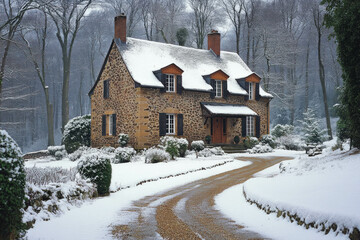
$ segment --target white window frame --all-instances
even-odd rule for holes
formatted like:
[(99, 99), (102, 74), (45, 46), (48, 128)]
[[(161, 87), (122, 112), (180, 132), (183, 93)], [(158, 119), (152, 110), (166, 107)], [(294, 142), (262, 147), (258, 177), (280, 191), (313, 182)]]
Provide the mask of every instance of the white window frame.
[(175, 128), (176, 130), (176, 118), (175, 114), (166, 114), (166, 135), (175, 135), (176, 133)]
[(222, 97), (222, 81), (220, 80), (215, 80), (215, 97), (220, 98)]
[(253, 97), (254, 93), (253, 95), (254, 89), (254, 87), (252, 82), (250, 82), (249, 85), (249, 94), (248, 92), (249, 96), (249, 100), (253, 100)]
[(246, 136), (253, 137), (254, 135), (255, 126), (254, 125), (254, 117), (252, 116), (247, 116), (246, 119)]
[(111, 113), (109, 116), (108, 114), (109, 120), (109, 125), (108, 123), (109, 127), (109, 136), (112, 136), (113, 134), (113, 126), (114, 128), (113, 121), (113, 116)]
[(175, 75), (173, 74), (166, 74), (166, 92), (175, 92), (176, 87), (175, 86)]

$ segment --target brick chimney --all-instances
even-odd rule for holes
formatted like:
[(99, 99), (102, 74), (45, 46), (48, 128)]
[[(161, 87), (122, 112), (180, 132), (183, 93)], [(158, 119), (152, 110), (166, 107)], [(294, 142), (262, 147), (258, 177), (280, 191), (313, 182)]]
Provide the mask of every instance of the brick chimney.
[(120, 39), (122, 43), (126, 43), (126, 17), (123, 13), (120, 15), (115, 17), (114, 23), (115, 27), (115, 31), (114, 38), (116, 39), (120, 38)]
[(219, 57), (220, 57), (220, 33), (217, 33), (219, 32), (215, 30), (211, 30), (211, 33), (208, 34), (208, 50), (212, 49), (213, 52)]

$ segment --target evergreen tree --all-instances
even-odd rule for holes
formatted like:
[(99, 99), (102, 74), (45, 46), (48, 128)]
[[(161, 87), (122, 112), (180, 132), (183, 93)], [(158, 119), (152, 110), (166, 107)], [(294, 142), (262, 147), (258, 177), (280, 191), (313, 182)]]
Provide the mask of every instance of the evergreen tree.
[(189, 34), (188, 35), (188, 30), (185, 28), (181, 28), (177, 30), (176, 36), (177, 40), (180, 46), (185, 46), (185, 44)]
[(341, 132), (348, 134), (353, 146), (360, 148), (360, 110), (359, 106), (360, 100), (360, 50), (359, 46), (360, 40), (360, 1), (348, 0), (323, 0), (321, 4), (327, 4), (326, 7), (327, 13), (325, 16), (325, 23), (327, 27), (333, 27), (335, 34), (338, 46), (337, 48), (339, 61), (342, 68), (343, 74), (342, 76), (344, 81), (343, 91), (340, 100), (342, 110), (338, 124), (341, 128)]
[(320, 120), (316, 117), (314, 110), (310, 108), (308, 108), (306, 112), (303, 113), (304, 119), (299, 121), (303, 126), (303, 130), (305, 134), (304, 136), (304, 140), (309, 144), (318, 144), (323, 142), (323, 136), (326, 130), (320, 130), (320, 128), (319, 124)]

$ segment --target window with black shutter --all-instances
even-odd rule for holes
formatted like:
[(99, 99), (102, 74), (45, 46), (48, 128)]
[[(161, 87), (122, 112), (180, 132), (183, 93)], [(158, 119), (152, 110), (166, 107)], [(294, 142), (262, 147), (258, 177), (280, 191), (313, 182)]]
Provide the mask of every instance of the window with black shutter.
[(109, 80), (106, 80), (102, 83), (104, 83), (103, 90), (103, 96), (105, 99), (109, 98)]
[(112, 135), (116, 136), (116, 114), (112, 114), (112, 116), (111, 116), (113, 120), (112, 121), (113, 125), (112, 126), (111, 132), (112, 130)]
[(228, 96), (228, 91), (227, 88), (228, 90), (227, 85), (227, 81), (222, 81), (222, 95), (225, 100)]
[(176, 78), (176, 87), (177, 85), (176, 89), (178, 94), (182, 94), (182, 77), (181, 75), (177, 75)]
[(260, 99), (260, 93), (259, 95), (260, 87), (260, 83), (256, 83), (255, 90), (255, 97), (256, 101), (259, 101)]
[(242, 124), (241, 122), (242, 128), (242, 137), (246, 137), (246, 117), (244, 117), (246, 116), (242, 117)]
[(256, 137), (259, 138), (260, 136), (260, 116), (256, 116), (256, 125), (255, 123), (256, 127), (255, 125), (256, 129)]
[(102, 136), (106, 136), (106, 115), (102, 115)]
[(182, 136), (183, 134), (183, 114), (177, 114), (177, 119), (178, 125), (177, 132), (178, 130), (177, 134), (178, 136)]
[(161, 136), (165, 136), (166, 134), (166, 113), (159, 113), (159, 135)]

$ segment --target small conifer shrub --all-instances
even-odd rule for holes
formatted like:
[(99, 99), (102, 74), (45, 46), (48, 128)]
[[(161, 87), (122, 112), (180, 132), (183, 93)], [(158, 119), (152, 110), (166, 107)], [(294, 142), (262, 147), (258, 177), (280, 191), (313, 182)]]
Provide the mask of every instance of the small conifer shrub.
[(129, 140), (129, 136), (128, 134), (120, 133), (119, 136), (118, 143), (119, 143), (121, 147), (126, 147), (127, 143), (128, 145)]
[(23, 214), (22, 211), (25, 195), (25, 176), (24, 161), (22, 157), (22, 153), (16, 142), (10, 137), (6, 131), (0, 129), (0, 203), (0, 239), (12, 239), (19, 238), (23, 229), (22, 218)]
[(81, 157), (77, 166), (79, 172), (82, 177), (90, 179), (91, 182), (97, 184), (97, 190), (99, 195), (105, 195), (109, 194), (109, 189), (111, 181), (112, 169), (110, 159), (105, 156), (102, 156), (96, 153), (85, 155)]

